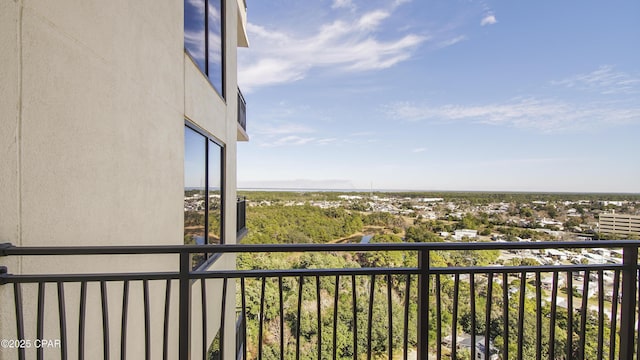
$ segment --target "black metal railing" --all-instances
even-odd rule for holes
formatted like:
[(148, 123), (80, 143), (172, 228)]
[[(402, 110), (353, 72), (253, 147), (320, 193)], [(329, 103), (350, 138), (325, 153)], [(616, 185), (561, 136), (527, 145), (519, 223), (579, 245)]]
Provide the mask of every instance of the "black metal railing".
[(244, 131), (246, 131), (246, 101), (242, 93), (238, 87), (238, 122)]
[[(132, 336), (142, 338), (144, 357), (178, 359), (207, 358), (212, 333), (207, 333), (208, 323), (217, 314), (233, 313), (215, 320), (220, 329), (218, 354), (223, 358), (228, 339), (238, 338), (242, 345), (229, 348), (239, 358), (328, 359), (388, 357), (445, 358), (456, 359), (465, 350), (474, 358), (493, 359), (640, 359), (640, 344), (638, 340), (638, 241), (593, 241), (589, 242), (343, 244), (303, 245), (213, 245), (191, 246), (65, 247), (14, 247), (8, 244), (0, 245), (0, 255), (8, 257), (95, 256), (175, 256), (175, 270), (161, 272), (100, 272), (85, 274), (11, 274), (11, 269), (3, 268), (0, 274), (0, 298), (14, 302), (1, 304), (5, 319), (15, 318), (14, 333), (0, 334), (3, 339), (27, 340), (28, 333), (44, 339), (53, 334), (59, 335), (61, 359), (74, 354), (84, 359), (90, 321), (102, 324), (102, 356), (108, 358), (112, 343), (119, 344), (120, 355), (126, 354)], [(509, 266), (433, 266), (437, 258), (453, 253), (469, 258), (481, 257), (482, 251), (538, 251), (548, 249), (586, 250), (595, 248), (621, 249), (622, 257), (612, 263)], [(190, 259), (192, 253), (237, 254), (240, 269), (192, 271)], [(273, 265), (274, 253), (285, 253), (302, 260), (293, 267)], [(329, 267), (305, 258), (306, 254), (332, 254), (342, 261), (333, 261)], [(16, 358), (25, 360), (32, 352), (41, 358), (48, 349), (16, 348)], [(91, 291), (100, 305), (100, 311), (86, 312)], [(133, 316), (144, 320), (139, 334), (133, 334), (130, 329)], [(225, 321), (234, 321), (237, 334), (225, 334)], [(227, 304), (234, 290), (240, 316), (235, 317), (236, 309)], [(141, 315), (130, 311), (133, 302), (141, 303)], [(159, 317), (163, 322), (160, 330), (149, 324)], [(201, 350), (191, 345), (195, 337), (200, 338)], [(383, 263), (385, 267), (361, 267), (376, 262)], [(159, 293), (163, 305), (151, 304)], [(177, 344), (175, 354), (170, 350), (172, 341)], [(57, 316), (44, 311), (57, 308)], [(201, 322), (203, 326), (193, 327), (193, 322)], [(152, 344), (163, 344), (157, 349), (152, 349)], [(47, 294), (56, 289), (53, 299)], [(71, 304), (79, 309), (70, 312)], [(33, 294), (34, 303), (26, 294)], [(69, 340), (72, 331), (76, 340)]]
[(237, 239), (242, 238), (247, 233), (246, 222), (246, 197), (238, 197), (237, 202), (236, 213), (237, 211), (236, 218), (236, 227)]
[(244, 330), (246, 326), (242, 312), (238, 312), (237, 316), (236, 325), (236, 359), (239, 360), (243, 359), (245, 340), (244, 342), (245, 336)]

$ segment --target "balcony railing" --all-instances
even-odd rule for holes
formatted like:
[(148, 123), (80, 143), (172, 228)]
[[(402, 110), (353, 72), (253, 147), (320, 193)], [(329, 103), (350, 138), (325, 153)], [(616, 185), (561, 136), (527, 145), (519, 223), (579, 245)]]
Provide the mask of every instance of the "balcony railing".
[(238, 116), (238, 120), (237, 120), (242, 129), (246, 132), (246, 100), (245, 100), (243, 95), (239, 88), (238, 89), (238, 112), (237, 110)]
[[(3, 339), (25, 340), (28, 332), (43, 338), (52, 333), (43, 317), (53, 317), (61, 341), (60, 358), (76, 353), (82, 359), (85, 350), (88, 318), (93, 317), (102, 322), (103, 358), (109, 358), (110, 343), (119, 343), (121, 354), (126, 354), (130, 318), (138, 315), (127, 309), (138, 301), (145, 320), (141, 336), (144, 340), (146, 357), (176, 359), (207, 358), (207, 322), (211, 314), (233, 313), (226, 291), (236, 291), (237, 317), (236, 334), (225, 334), (225, 315), (220, 319), (219, 348), (220, 359), (227, 350), (239, 358), (330, 359), (384, 357), (388, 358), (455, 359), (468, 347), (476, 359), (640, 359), (640, 344), (638, 340), (638, 241), (593, 241), (587, 242), (340, 244), (306, 245), (217, 245), (183, 246), (71, 247), (14, 247), (9, 244), (0, 245), (0, 255), (8, 257), (99, 256), (175, 256), (175, 270), (163, 272), (123, 272), (80, 274), (11, 274), (11, 269), (3, 268), (0, 275), (0, 300), (13, 299), (13, 303), (2, 303), (3, 320), (15, 318), (14, 333), (0, 334)], [(622, 256), (616, 263), (571, 265), (435, 267), (432, 260), (446, 252), (474, 258), (483, 251), (500, 250), (508, 251), (557, 249), (582, 250), (594, 248), (622, 249)], [(259, 260), (249, 269), (191, 271), (190, 254), (205, 252), (270, 258), (273, 253), (305, 254), (310, 253), (343, 255), (345, 266), (325, 268), (311, 262), (296, 268), (263, 269)], [(354, 259), (395, 259), (402, 262), (402, 267), (358, 267)], [(163, 319), (159, 349), (151, 349), (153, 330), (149, 324), (156, 317)], [(102, 311), (86, 313), (88, 288), (96, 292)], [(164, 307), (149, 306), (150, 290), (164, 294)], [(19, 359), (32, 358), (31, 351), (42, 357), (43, 349), (14, 349)], [(46, 306), (45, 289), (57, 288), (56, 307)], [(194, 337), (202, 338), (202, 349), (194, 356), (192, 341)], [(119, 330), (109, 329), (114, 312), (118, 317)], [(78, 340), (72, 344), (67, 334), (77, 328)], [(173, 333), (178, 344), (175, 354), (169, 351)], [(211, 297), (206, 289), (221, 285), (222, 290)], [(33, 302), (23, 295), (27, 291), (35, 293)], [(237, 336), (241, 344), (227, 345)], [(141, 295), (128, 290), (141, 287)], [(80, 310), (68, 311), (72, 302)], [(193, 310), (196, 303), (201, 304), (200, 313)], [(57, 316), (44, 311), (57, 308)], [(193, 327), (192, 322), (202, 322), (202, 327)], [(78, 291), (63, 291), (78, 286)]]
[(246, 197), (238, 197), (236, 211), (237, 209), (236, 220), (237, 239), (241, 239), (247, 233), (246, 222)]

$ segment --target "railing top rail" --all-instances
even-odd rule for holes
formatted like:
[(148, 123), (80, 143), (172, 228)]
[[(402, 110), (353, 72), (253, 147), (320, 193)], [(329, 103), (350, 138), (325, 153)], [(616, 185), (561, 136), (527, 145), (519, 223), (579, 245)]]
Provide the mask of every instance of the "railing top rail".
[(357, 244), (260, 244), (256, 245), (240, 244), (216, 245), (143, 245), (121, 246), (78, 246), (40, 247), (19, 247), (8, 244), (0, 244), (0, 256), (29, 256), (52, 255), (113, 255), (136, 254), (173, 254), (196, 253), (234, 253), (257, 252), (338, 252), (389, 251), (451, 250), (509, 250), (532, 249), (550, 249), (559, 248), (564, 249), (609, 248), (640, 247), (640, 240), (604, 240), (600, 241), (579, 241), (519, 242), (448, 242), (426, 243), (379, 243)]
[[(382, 267), (378, 268), (365, 267), (361, 268), (316, 268), (292, 269), (223, 270), (190, 271), (187, 276), (190, 280), (201, 279), (225, 279), (291, 277), (319, 277), (354, 275), (400, 275), (421, 274), (421, 269), (417, 267)], [(68, 274), (64, 273), (38, 274), (13, 274), (5, 273), (0, 276), (0, 285), (11, 283), (69, 282), (104, 281), (168, 280), (178, 280), (181, 276), (179, 272), (139, 272), (135, 273), (121, 272), (99, 272), (95, 273)], [(624, 264), (586, 264), (575, 265), (501, 266), (438, 267), (429, 267), (429, 273), (434, 274), (448, 275), (481, 274), (553, 273), (570, 272), (624, 270)]]
[(239, 87), (238, 88), (238, 95), (242, 102), (242, 103), (246, 105), (246, 101), (243, 94), (242, 93)]

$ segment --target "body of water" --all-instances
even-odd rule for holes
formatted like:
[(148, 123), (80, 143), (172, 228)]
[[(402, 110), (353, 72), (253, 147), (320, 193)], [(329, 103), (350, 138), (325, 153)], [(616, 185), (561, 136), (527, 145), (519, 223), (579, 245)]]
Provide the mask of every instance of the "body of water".
[(365, 235), (363, 236), (362, 237), (360, 243), (369, 243), (371, 239), (374, 236), (372, 235)]

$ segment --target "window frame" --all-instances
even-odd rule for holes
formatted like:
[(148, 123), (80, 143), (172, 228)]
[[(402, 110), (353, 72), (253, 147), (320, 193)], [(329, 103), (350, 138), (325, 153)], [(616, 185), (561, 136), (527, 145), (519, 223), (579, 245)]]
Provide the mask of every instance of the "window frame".
[[(226, 104), (226, 22), (226, 18), (225, 13), (226, 9), (225, 0), (220, 0), (220, 18), (221, 54), (221, 77), (220, 92), (212, 82), (209, 76), (210, 71), (209, 66), (209, 2), (219, 0), (203, 0), (205, 9), (204, 18), (204, 69), (200, 67), (194, 57), (184, 45), (184, 39), (183, 44), (184, 51), (204, 76), (215, 91)], [(184, 11), (184, 2), (189, 0), (184, 0), (183, 5), (183, 13)]]
[[(205, 140), (205, 155), (204, 160), (205, 164), (204, 189), (205, 198), (204, 235), (204, 245), (221, 245), (226, 243), (225, 231), (227, 222), (225, 217), (226, 201), (225, 191), (226, 189), (226, 165), (225, 161), (226, 157), (226, 147), (223, 142), (218, 139), (200, 127), (185, 118), (184, 128), (189, 129), (202, 136)], [(209, 241), (209, 212), (210, 208), (209, 193), (210, 186), (209, 181), (209, 170), (211, 146), (217, 146), (220, 150), (220, 167), (219, 171), (220, 175), (220, 225), (219, 244), (211, 244)], [(203, 261), (196, 265), (195, 268), (200, 268), (207, 267), (219, 257), (219, 254), (214, 254), (206, 253)], [(183, 222), (183, 233), (184, 231), (184, 220)]]

